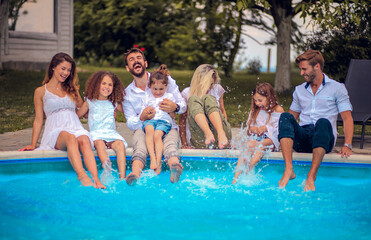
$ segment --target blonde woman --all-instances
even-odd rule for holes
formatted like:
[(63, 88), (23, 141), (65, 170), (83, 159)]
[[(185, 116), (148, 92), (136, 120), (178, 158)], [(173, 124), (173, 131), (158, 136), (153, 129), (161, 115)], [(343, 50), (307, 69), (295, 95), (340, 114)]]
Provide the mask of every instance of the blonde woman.
[(226, 120), (225, 116), (222, 114), (215, 96), (209, 94), (212, 89), (218, 84), (220, 83), (220, 78), (217, 72), (213, 66), (209, 64), (201, 64), (195, 71), (193, 75), (189, 91), (187, 104), (188, 108), (189, 127), (191, 135), (190, 141), (193, 147), (198, 148), (217, 148), (222, 149), (227, 147), (232, 137), (230, 125)]

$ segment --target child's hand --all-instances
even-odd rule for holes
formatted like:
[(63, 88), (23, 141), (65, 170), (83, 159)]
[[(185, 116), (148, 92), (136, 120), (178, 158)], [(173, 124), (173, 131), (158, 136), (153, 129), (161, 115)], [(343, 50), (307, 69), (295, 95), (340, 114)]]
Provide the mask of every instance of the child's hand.
[(265, 125), (260, 127), (257, 129), (258, 134), (257, 132), (258, 136), (259, 136), (263, 135), (266, 131), (267, 133), (267, 128)]
[(155, 114), (155, 109), (153, 107), (149, 106), (150, 107), (146, 107), (143, 111), (140, 117), (141, 122), (142, 121), (149, 120), (153, 118)]
[(257, 135), (258, 133), (258, 127), (253, 126), (249, 127), (249, 130), (248, 130), (250, 134), (252, 134)]

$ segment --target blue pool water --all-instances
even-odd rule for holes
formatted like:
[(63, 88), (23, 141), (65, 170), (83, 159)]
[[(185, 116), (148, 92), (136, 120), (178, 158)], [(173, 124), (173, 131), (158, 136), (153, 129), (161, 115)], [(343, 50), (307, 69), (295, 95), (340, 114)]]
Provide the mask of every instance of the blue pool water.
[(304, 192), (302, 185), (310, 166), (293, 166), (298, 178), (291, 180), (285, 190), (277, 187), (284, 169), (283, 164), (260, 163), (256, 168), (255, 173), (243, 178), (239, 184), (231, 185), (235, 161), (206, 161), (186, 160), (184, 172), (179, 183), (171, 184), (169, 180), (170, 174), (167, 168), (161, 175), (156, 176), (147, 170), (136, 186), (132, 187), (117, 179), (109, 182), (107, 190), (81, 187), (68, 162), (7, 164), (0, 164), (0, 239), (183, 239), (371, 239), (371, 168), (354, 167), (322, 166), (319, 171), (316, 182), (317, 192)]

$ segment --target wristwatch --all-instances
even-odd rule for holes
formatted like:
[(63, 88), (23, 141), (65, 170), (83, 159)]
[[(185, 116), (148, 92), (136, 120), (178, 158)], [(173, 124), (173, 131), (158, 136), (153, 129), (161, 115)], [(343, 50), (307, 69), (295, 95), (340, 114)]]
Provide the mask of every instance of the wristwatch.
[(177, 104), (176, 103), (177, 106), (175, 110), (175, 112), (179, 112), (180, 108), (181, 107)]
[(352, 150), (352, 145), (350, 144), (346, 144), (345, 142), (344, 146), (350, 148), (348, 149)]

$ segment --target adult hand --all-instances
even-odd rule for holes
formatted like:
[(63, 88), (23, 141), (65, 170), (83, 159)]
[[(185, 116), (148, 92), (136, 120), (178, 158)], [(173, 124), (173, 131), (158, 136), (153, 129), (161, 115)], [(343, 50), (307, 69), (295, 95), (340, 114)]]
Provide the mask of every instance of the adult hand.
[(31, 151), (35, 149), (35, 147), (31, 145), (27, 145), (29, 146), (26, 146), (20, 149), (17, 150), (19, 151)]
[(142, 121), (149, 120), (153, 118), (155, 114), (155, 109), (151, 106), (147, 107), (143, 110), (143, 111), (140, 117), (141, 122)]
[(352, 156), (352, 150), (346, 146), (343, 146), (340, 151), (339, 154), (341, 154), (342, 159), (344, 157), (348, 158), (351, 154)]
[(174, 102), (170, 100), (165, 98), (159, 105), (160, 109), (165, 112), (170, 113), (175, 111), (177, 107), (176, 103), (174, 103)]

